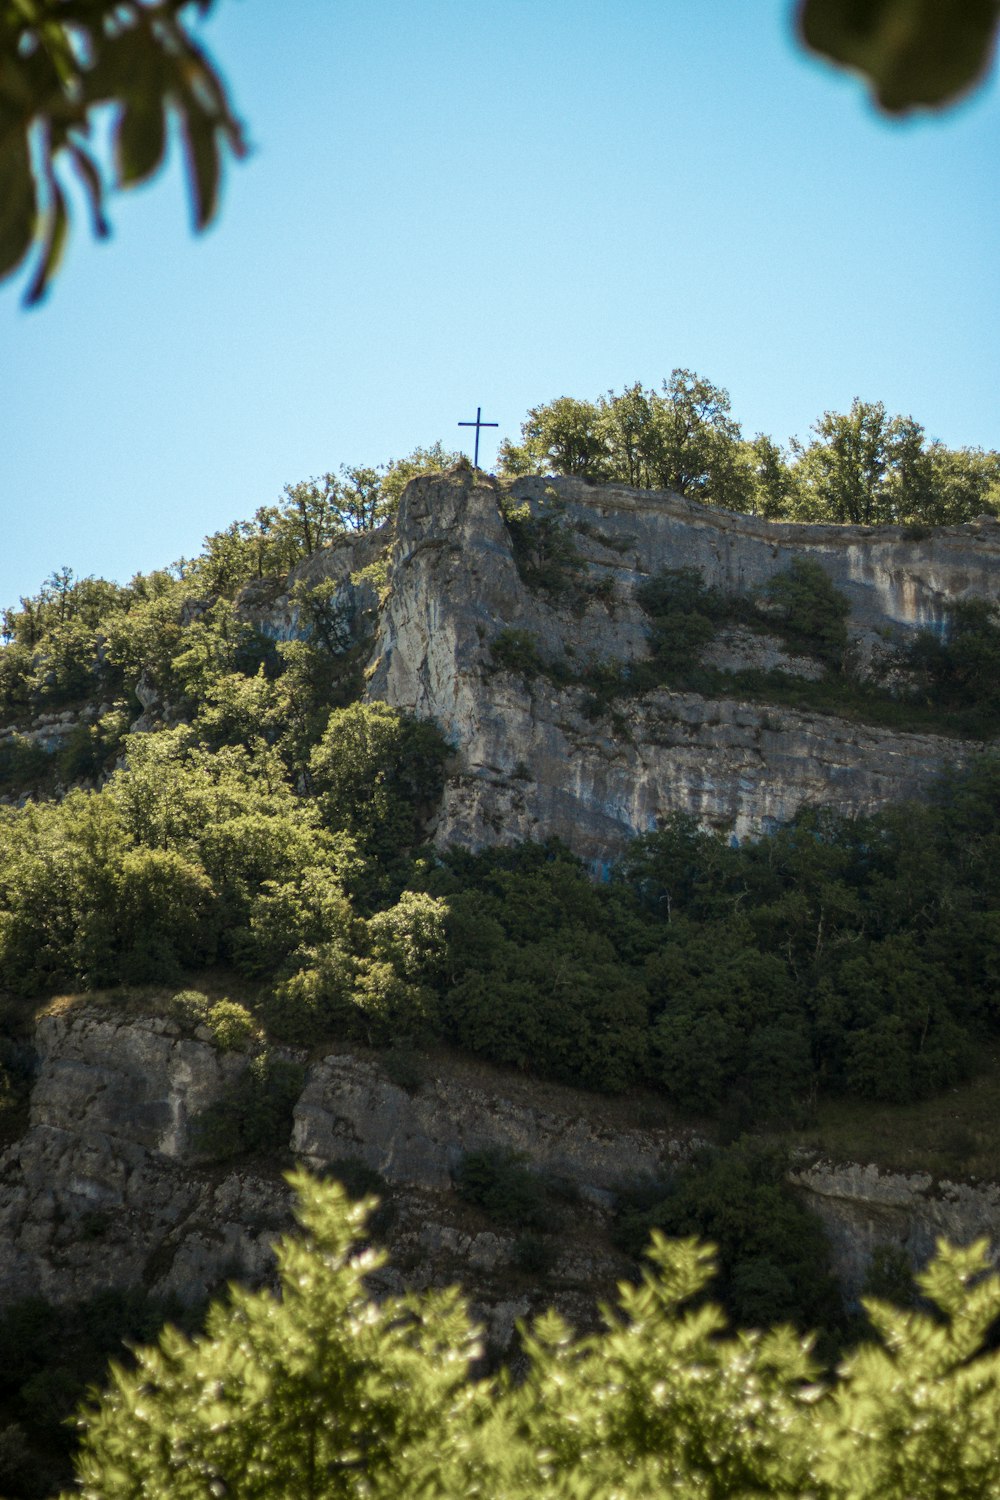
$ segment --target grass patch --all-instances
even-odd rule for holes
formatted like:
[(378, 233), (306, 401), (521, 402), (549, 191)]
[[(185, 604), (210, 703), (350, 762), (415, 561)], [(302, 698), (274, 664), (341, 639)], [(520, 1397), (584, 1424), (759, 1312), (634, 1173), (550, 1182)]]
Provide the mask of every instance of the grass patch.
[(882, 1169), (904, 1173), (930, 1172), (934, 1178), (1000, 1180), (1000, 1132), (996, 1129), (1000, 1111), (1000, 1047), (990, 1050), (985, 1068), (977, 1076), (930, 1099), (903, 1105), (878, 1104), (850, 1099), (828, 1099), (819, 1101), (815, 1122), (806, 1129), (781, 1133), (781, 1140), (790, 1146), (815, 1150), (837, 1162), (874, 1163)]

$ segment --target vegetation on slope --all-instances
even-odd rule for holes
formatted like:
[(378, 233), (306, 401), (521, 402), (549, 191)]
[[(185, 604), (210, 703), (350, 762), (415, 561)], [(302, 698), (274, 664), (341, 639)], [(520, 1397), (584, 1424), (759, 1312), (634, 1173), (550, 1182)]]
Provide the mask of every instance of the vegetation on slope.
[[(149, 979), (175, 987), (174, 1015), (247, 1054), (234, 1090), (197, 1123), (201, 1154), (219, 1162), (287, 1140), (287, 1116), (302, 1075), (272, 1044), (311, 1046), (346, 1037), (396, 1049), (440, 1039), (497, 1062), (603, 1091), (651, 1087), (729, 1139), (751, 1126), (795, 1123), (816, 1132), (840, 1101), (902, 1102), (923, 1099), (967, 1076), (995, 1040), (1000, 766), (990, 758), (941, 784), (928, 804), (850, 820), (811, 810), (772, 838), (737, 849), (681, 818), (635, 844), (608, 883), (597, 887), (579, 861), (554, 843), (442, 856), (422, 844), (450, 751), (434, 726), (360, 699), (366, 622), (343, 619), (327, 586), (294, 595), (305, 638), (277, 643), (255, 627), (242, 590), (277, 591), (288, 568), (350, 527), (369, 528), (392, 509), (404, 478), (441, 458), (430, 450), (381, 475), (354, 470), (287, 489), (283, 503), (208, 539), (202, 556), (123, 587), (62, 572), (7, 616), (0, 665), (1, 773), (11, 798), (0, 810), (0, 986), (6, 994), (0, 1102), (12, 1122), (30, 1075), (19, 1030), (41, 997), (67, 987), (140, 986)], [(781, 1157), (738, 1143), (624, 1199), (617, 1233), (635, 1251), (652, 1227), (710, 1235), (721, 1245), (721, 1296), (738, 1323), (762, 1323), (780, 1315), (846, 1337), (814, 1226), (782, 1183)], [(757, 612), (713, 593), (690, 569), (651, 578), (642, 596), (650, 624), (650, 658), (631, 675), (590, 682), (599, 706), (658, 684), (734, 691), (734, 674), (712, 674), (698, 658), (723, 623), (760, 624), (821, 664), (830, 695), (846, 680), (843, 599), (806, 564), (774, 579)], [(11, 1337), (28, 1330), (1, 1397), (0, 1469), (13, 1493), (41, 1493), (32, 1454), (119, 1337), (151, 1328), (158, 1311), (145, 1305), (74, 1311), (81, 1330), (66, 1363), (42, 1369), (37, 1347), (51, 1315), (43, 1305), (12, 1310)], [(967, 733), (995, 733), (999, 628), (989, 606), (957, 607), (947, 638), (920, 636), (902, 664), (911, 695), (878, 700)], [(557, 594), (594, 590), (562, 528), (508, 516), (529, 583)], [(527, 1271), (548, 1264), (547, 1225), (525, 1166), (470, 1162), (465, 1188), (540, 1217), (518, 1252)], [(68, 710), (74, 726), (50, 752), (17, 729)], [(239, 975), (240, 1005), (189, 990), (214, 968)], [(129, 734), (141, 696), (163, 706), (154, 733)]]
[[(64, 573), (4, 617), (9, 643), (0, 655), (0, 712), (8, 721), (73, 704), (77, 722), (57, 752), (8, 733), (1, 770), (23, 805), (0, 806), (0, 987), (22, 1002), (64, 988), (174, 980), (215, 963), (234, 966), (254, 988), (255, 1024), (276, 1041), (309, 1046), (340, 1034), (383, 1046), (439, 1037), (493, 1060), (607, 1092), (652, 1084), (683, 1109), (741, 1124), (781, 1117), (808, 1121), (823, 1095), (907, 1102), (957, 1082), (996, 1031), (997, 764), (988, 758), (940, 787), (928, 804), (853, 820), (808, 810), (775, 836), (736, 850), (682, 818), (635, 843), (609, 883), (598, 888), (568, 851), (549, 845), (439, 855), (421, 845), (450, 751), (435, 727), (360, 698), (366, 622), (342, 619), (328, 585), (294, 594), (304, 638), (278, 643), (255, 627), (241, 591), (258, 587), (349, 526), (371, 527), (392, 505), (404, 480), (442, 457), (427, 449), (379, 474), (355, 469), (287, 489), (283, 503), (208, 539), (201, 557), (122, 587)], [(655, 575), (640, 593), (650, 624), (650, 659), (595, 684), (598, 703), (658, 684), (750, 692), (749, 674), (713, 673), (698, 660), (722, 622), (735, 619), (783, 635), (790, 649), (811, 654), (824, 675), (812, 690), (925, 712), (958, 729), (996, 732), (1000, 624), (986, 602), (956, 605), (947, 638), (921, 633), (896, 665), (909, 686), (879, 695), (845, 675), (845, 603), (816, 563), (800, 562), (773, 578), (758, 600), (732, 601), (712, 590), (690, 568)], [(515, 554), (540, 587), (563, 588), (577, 561), (561, 530), (514, 513)], [(164, 706), (155, 733), (128, 734), (138, 692)]]
[[(974, 597), (953, 602), (942, 631), (924, 627), (896, 644), (887, 643), (862, 665), (848, 635), (849, 602), (817, 560), (798, 557), (759, 588), (737, 596), (707, 585), (698, 568), (663, 569), (642, 583), (635, 597), (649, 619), (649, 656), (628, 662), (591, 658), (582, 666), (565, 655), (546, 655), (535, 632), (517, 627), (503, 628), (490, 644), (490, 669), (517, 673), (526, 683), (541, 675), (559, 686), (583, 688), (583, 712), (596, 718), (662, 687), (713, 697), (735, 697), (897, 730), (990, 739), (1000, 730), (1000, 613), (994, 601)], [(558, 602), (582, 603), (606, 596), (607, 577), (594, 582), (574, 547), (570, 527), (555, 505), (548, 514), (532, 516), (525, 505), (508, 512), (507, 518), (522, 579)], [(721, 667), (704, 658), (710, 647), (734, 626), (771, 644), (780, 639), (791, 656), (782, 667)]]

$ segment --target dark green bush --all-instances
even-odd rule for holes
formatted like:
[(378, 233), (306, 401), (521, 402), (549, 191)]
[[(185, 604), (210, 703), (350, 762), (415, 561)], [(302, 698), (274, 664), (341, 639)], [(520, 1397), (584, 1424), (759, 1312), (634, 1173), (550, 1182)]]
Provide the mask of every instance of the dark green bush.
[(504, 516), (512, 541), (514, 560), (522, 581), (530, 588), (543, 590), (558, 597), (569, 595), (579, 587), (580, 575), (587, 565), (579, 552), (572, 534), (563, 517), (562, 507), (557, 504), (551, 512), (533, 513), (527, 503), (506, 509)]
[(995, 733), (1000, 725), (1000, 612), (992, 601), (976, 598), (956, 601), (951, 607), (944, 631), (923, 630), (902, 654), (901, 665), (913, 676), (917, 693), (938, 708), (964, 714), (971, 732), (979, 734)]
[(526, 1164), (522, 1154), (508, 1148), (495, 1147), (467, 1153), (462, 1159), (454, 1174), (456, 1188), (464, 1200), (480, 1208), (500, 1223), (520, 1225), (532, 1229), (541, 1230), (547, 1227), (550, 1216), (546, 1208), (544, 1188), (538, 1177)]
[(351, 1199), (378, 1198), (378, 1206), (370, 1215), (367, 1222), (368, 1231), (376, 1239), (384, 1238), (395, 1222), (398, 1210), (391, 1200), (391, 1187), (382, 1174), (358, 1157), (338, 1158), (325, 1164), (320, 1175), (324, 1178), (331, 1178), (340, 1183)]
[(645, 580), (637, 589), (636, 598), (643, 610), (653, 618), (675, 615), (699, 615), (710, 620), (723, 618), (728, 611), (729, 603), (722, 593), (706, 584), (701, 569), (689, 565), (675, 569), (662, 569)]
[(193, 1033), (198, 1026), (205, 1025), (212, 1006), (212, 1000), (201, 991), (188, 989), (179, 991), (173, 995), (168, 1003), (168, 1013), (186, 1033)]
[(730, 609), (729, 602), (719, 591), (706, 586), (701, 570), (690, 566), (677, 569), (664, 569), (647, 580), (637, 591), (636, 599), (650, 618), (650, 649), (658, 670), (686, 682), (703, 649), (714, 637), (718, 624)]
[(338, 942), (329, 942), (307, 950), (301, 955), (302, 967), (278, 985), (261, 1005), (261, 1014), (268, 1032), (275, 1040), (292, 1045), (308, 1047), (327, 1039), (339, 1029), (350, 1027), (355, 1018), (354, 989), (357, 962)]
[(207, 1158), (220, 1161), (244, 1154), (263, 1155), (282, 1153), (288, 1148), (294, 1106), (302, 1090), (305, 1075), (301, 1066), (275, 1057), (271, 1053), (263, 1052), (251, 1060), (224, 1098), (205, 1109), (192, 1123), (192, 1142), (196, 1151)]
[(18, 790), (32, 786), (45, 777), (55, 763), (54, 755), (46, 751), (35, 741), (19, 734), (0, 742), (0, 791)]
[(60, 778), (67, 783), (82, 780), (94, 780), (107, 770), (114, 757), (120, 753), (128, 726), (128, 717), (123, 711), (108, 713), (95, 723), (81, 722), (75, 725), (56, 756)]
[(863, 1295), (889, 1301), (902, 1308), (911, 1308), (916, 1305), (918, 1293), (914, 1277), (914, 1267), (904, 1250), (899, 1246), (882, 1243), (873, 1248), (864, 1280)]
[(697, 1236), (717, 1246), (721, 1273), (713, 1288), (737, 1325), (762, 1327), (777, 1321), (793, 1321), (801, 1327), (820, 1326), (830, 1331), (840, 1328), (843, 1319), (840, 1296), (830, 1268), (829, 1248), (819, 1219), (806, 1209), (787, 1181), (788, 1164), (783, 1154), (744, 1139), (731, 1147), (705, 1152), (656, 1190), (646, 1183), (633, 1204), (625, 1193), (616, 1226), (616, 1240), (629, 1254), (641, 1255), (653, 1227), (670, 1236)]
[(532, 1276), (543, 1277), (551, 1271), (557, 1259), (555, 1248), (547, 1239), (536, 1233), (527, 1233), (518, 1237), (514, 1244), (512, 1259), (518, 1269)]
[(452, 750), (436, 726), (377, 701), (332, 711), (325, 732), (309, 757), (313, 790), (329, 827), (346, 831), (357, 840), (369, 864), (384, 863), (420, 842), (425, 820), (436, 805), (444, 785), (444, 766)]
[(787, 569), (774, 575), (762, 589), (761, 596), (768, 621), (777, 627), (792, 647), (812, 654), (831, 667), (838, 668), (842, 665), (847, 644), (847, 621), (850, 611), (849, 601), (836, 587), (821, 564), (812, 559), (794, 558)]
[(381, 1056), (381, 1065), (390, 1082), (412, 1095), (417, 1094), (426, 1080), (425, 1064), (421, 1054), (411, 1047), (402, 1045), (394, 1046)]
[(496, 670), (519, 674), (526, 680), (543, 673), (545, 666), (539, 650), (538, 637), (531, 631), (513, 628), (504, 628), (496, 635), (490, 647), (491, 666)]
[(91, 1386), (104, 1378), (109, 1358), (129, 1367), (131, 1346), (154, 1338), (166, 1320), (191, 1332), (197, 1328), (202, 1309), (151, 1297), (142, 1287), (105, 1290), (85, 1300), (55, 1305), (38, 1296), (10, 1302), (0, 1315), (0, 1485), (8, 1500), (39, 1500), (71, 1485), (70, 1455), (75, 1443), (75, 1424), (71, 1419)]

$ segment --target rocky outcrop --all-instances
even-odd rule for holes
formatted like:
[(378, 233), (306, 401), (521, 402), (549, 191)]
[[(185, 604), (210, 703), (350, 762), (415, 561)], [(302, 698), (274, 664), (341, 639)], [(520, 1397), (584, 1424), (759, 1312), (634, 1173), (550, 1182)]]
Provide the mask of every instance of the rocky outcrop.
[[(635, 599), (638, 584), (662, 567), (698, 567), (708, 583), (745, 596), (798, 556), (816, 557), (850, 600), (854, 650), (864, 658), (885, 649), (885, 638), (943, 620), (948, 601), (968, 595), (998, 597), (1000, 526), (992, 518), (918, 539), (899, 529), (780, 525), (706, 508), (665, 493), (588, 486), (579, 481), (527, 479), (508, 485), (504, 502), (556, 520), (573, 540), (578, 584), (563, 597), (527, 587), (519, 573), (496, 482), (467, 468), (414, 480), (405, 493), (394, 528), (337, 547), (303, 564), (303, 580), (333, 579), (346, 613), (371, 620), (371, 585), (357, 565), (384, 550), (389, 586), (373, 629), (366, 695), (436, 720), (457, 749), (435, 829), (436, 841), (474, 848), (502, 840), (558, 836), (599, 870), (620, 854), (627, 841), (680, 810), (740, 837), (769, 829), (814, 802), (860, 813), (920, 792), (944, 767), (967, 760), (982, 747), (939, 736), (879, 730), (822, 714), (664, 690), (619, 701), (597, 716), (586, 686), (572, 683), (595, 663), (629, 664), (647, 654), (647, 622)], [(720, 667), (760, 666), (809, 677), (816, 665), (792, 658), (779, 642), (735, 631), (714, 646)], [(542, 659), (561, 668), (550, 675), (497, 669), (490, 650), (502, 632), (529, 632)]]
[(901, 1174), (881, 1170), (873, 1164), (819, 1162), (794, 1174), (794, 1180), (805, 1190), (809, 1204), (823, 1221), (830, 1242), (834, 1270), (850, 1296), (860, 1293), (874, 1251), (888, 1246), (902, 1252), (914, 1267), (926, 1264), (940, 1237), (962, 1245), (984, 1237), (990, 1241), (995, 1263), (1000, 1267), (1000, 1186), (993, 1183), (959, 1183), (946, 1180), (935, 1181), (929, 1173)]
[(5, 1247), (0, 1269), (0, 1297), (5, 1300), (36, 1293), (58, 1301), (86, 1295), (104, 1286), (144, 1284), (160, 1293), (199, 1297), (231, 1269), (253, 1277), (268, 1263), (275, 1224), (289, 1220), (282, 1190), (256, 1173), (221, 1174), (198, 1169), (191, 1159), (190, 1122), (199, 1111), (218, 1098), (243, 1064), (236, 1056), (220, 1054), (205, 1042), (180, 1036), (172, 1022), (152, 1017), (130, 1017), (86, 1010), (77, 1016), (43, 1016), (35, 1034), (40, 1067), (32, 1093), (29, 1129), (0, 1159), (0, 1241)]
[(664, 567), (694, 566), (704, 573), (706, 583), (733, 594), (745, 594), (787, 567), (795, 556), (818, 560), (850, 601), (854, 628), (913, 627), (940, 625), (954, 599), (975, 596), (997, 599), (1000, 588), (1000, 521), (988, 514), (966, 525), (936, 528), (882, 526), (870, 527), (773, 522), (697, 504), (669, 492), (590, 486), (576, 479), (517, 480), (513, 490), (538, 504), (549, 489), (565, 504), (567, 519), (596, 525), (617, 544), (628, 543), (621, 565), (643, 574)]
[[(328, 1056), (313, 1066), (296, 1110), (293, 1150), (308, 1164), (316, 1166), (346, 1156), (358, 1156), (392, 1183), (437, 1191), (447, 1190), (465, 1153), (499, 1146), (522, 1154), (538, 1171), (572, 1182), (587, 1200), (608, 1208), (624, 1179), (661, 1176), (671, 1161), (686, 1151), (686, 1138), (602, 1122), (600, 1102), (565, 1090), (519, 1082), (516, 1087), (498, 1071), (452, 1064), (411, 1093), (389, 1081), (376, 1063), (349, 1054)], [(553, 1091), (563, 1105), (552, 1107)]]
[[(292, 1224), (290, 1194), (280, 1169), (294, 1158), (321, 1172), (361, 1163), (381, 1174), (393, 1221), (388, 1231), (392, 1259), (384, 1284), (422, 1286), (459, 1281), (469, 1290), (497, 1348), (507, 1347), (516, 1319), (552, 1303), (582, 1326), (594, 1321), (596, 1299), (609, 1297), (628, 1266), (608, 1240), (608, 1216), (623, 1185), (664, 1176), (698, 1141), (675, 1126), (657, 1101), (610, 1100), (450, 1057), (424, 1057), (405, 1089), (388, 1075), (385, 1058), (359, 1052), (333, 1052), (308, 1066), (290, 1133), (269, 1163), (215, 1164), (197, 1156), (191, 1133), (196, 1114), (221, 1098), (247, 1060), (218, 1052), (206, 1035), (183, 1036), (171, 1020), (90, 1006), (42, 1017), (36, 1032), (39, 1065), (27, 1131), (0, 1159), (0, 1304), (31, 1294), (67, 1302), (109, 1286), (142, 1285), (156, 1294), (199, 1300), (232, 1276), (256, 1284), (271, 1276), (273, 1239)], [(794, 1178), (826, 1225), (838, 1274), (851, 1296), (859, 1291), (874, 1248), (893, 1244), (921, 1264), (941, 1233), (961, 1243), (985, 1234), (1000, 1246), (1000, 1186), (933, 1182), (927, 1174), (896, 1176), (873, 1167), (820, 1162), (801, 1166)], [(520, 1230), (496, 1225), (457, 1198), (452, 1178), (465, 1153), (490, 1147), (514, 1150), (552, 1185), (561, 1206), (543, 1236), (552, 1265), (544, 1276), (519, 1270)]]
[[(687, 1143), (660, 1130), (632, 1128), (618, 1118), (620, 1107), (469, 1064), (427, 1065), (426, 1077), (409, 1091), (392, 1082), (375, 1056), (338, 1052), (309, 1066), (289, 1137), (277, 1143), (270, 1163), (216, 1164), (197, 1155), (191, 1125), (199, 1113), (220, 1099), (246, 1064), (242, 1055), (218, 1052), (206, 1035), (184, 1036), (169, 1018), (120, 1014), (107, 1006), (91, 1006), (42, 1017), (35, 1033), (39, 1064), (26, 1133), (0, 1157), (0, 1304), (33, 1294), (58, 1302), (87, 1296), (107, 1286), (142, 1285), (154, 1294), (198, 1301), (233, 1276), (254, 1285), (271, 1276), (273, 1239), (292, 1224), (290, 1193), (281, 1170), (297, 1158), (318, 1172), (363, 1163), (381, 1174), (392, 1217), (389, 1239), (393, 1259), (384, 1284), (424, 1286), (460, 1280), (473, 1297), (497, 1347), (507, 1347), (516, 1318), (553, 1302), (578, 1323), (594, 1322), (596, 1297), (609, 1297), (628, 1264), (611, 1246), (605, 1227), (615, 1187), (637, 1173), (657, 1174)], [(498, 1226), (459, 1201), (451, 1175), (465, 1151), (502, 1146), (520, 1151), (572, 1201), (548, 1235), (551, 1266), (545, 1278), (518, 1272), (519, 1230)]]

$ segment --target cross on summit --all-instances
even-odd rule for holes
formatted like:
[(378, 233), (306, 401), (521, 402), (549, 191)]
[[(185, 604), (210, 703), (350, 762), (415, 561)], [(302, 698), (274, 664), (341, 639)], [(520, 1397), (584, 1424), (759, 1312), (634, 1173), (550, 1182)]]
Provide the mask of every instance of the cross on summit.
[(484, 427), (498, 427), (498, 422), (483, 422), (481, 419), (481, 407), (477, 407), (477, 416), (475, 422), (467, 421), (458, 423), (459, 426), (464, 426), (475, 427), (476, 431), (474, 457), (474, 467), (478, 470), (478, 457), (480, 429)]

